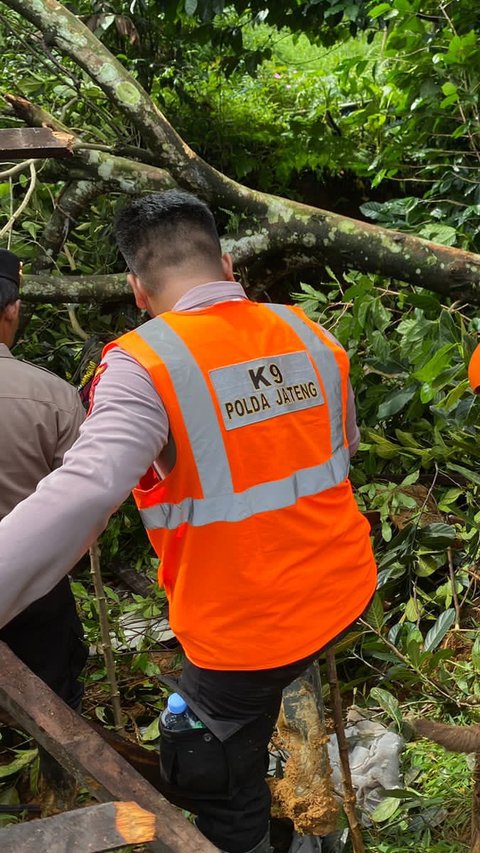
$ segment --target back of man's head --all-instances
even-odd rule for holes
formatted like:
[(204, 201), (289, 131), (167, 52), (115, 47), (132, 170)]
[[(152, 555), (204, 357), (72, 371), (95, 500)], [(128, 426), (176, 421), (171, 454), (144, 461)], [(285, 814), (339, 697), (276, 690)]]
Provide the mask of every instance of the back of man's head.
[(13, 252), (4, 249), (0, 249), (0, 315), (3, 313), (6, 307), (15, 303), (19, 298), (19, 290), (21, 263), (19, 259)]
[(220, 243), (214, 217), (205, 203), (189, 193), (178, 190), (170, 190), (160, 193), (154, 193), (137, 198), (119, 211), (115, 223), (115, 233), (118, 246), (130, 270), (142, 280), (147, 289), (155, 290), (180, 270), (191, 267), (201, 267), (211, 272), (214, 278), (222, 275)]

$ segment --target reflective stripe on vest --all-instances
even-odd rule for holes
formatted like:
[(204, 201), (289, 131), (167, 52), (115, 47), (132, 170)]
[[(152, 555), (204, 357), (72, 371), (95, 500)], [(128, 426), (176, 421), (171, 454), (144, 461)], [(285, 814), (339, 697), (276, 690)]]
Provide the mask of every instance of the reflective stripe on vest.
[(334, 354), (302, 319), (300, 316), (283, 305), (275, 304), (269, 304), (264, 306), (276, 314), (289, 325), (302, 341), (312, 357), (322, 378), (330, 416), (332, 453), (344, 445), (343, 413), (340, 372)]
[[(289, 325), (302, 341), (315, 362), (323, 381), (330, 419), (332, 456), (322, 464), (298, 470), (286, 478), (257, 485), (238, 493), (234, 491), (229, 463), (213, 400), (205, 379), (195, 359), (183, 340), (160, 316), (135, 331), (156, 352), (168, 370), (185, 425), (204, 495), (201, 499), (187, 498), (177, 504), (163, 503), (139, 511), (146, 529), (175, 529), (185, 522), (193, 526), (202, 526), (221, 521), (230, 522), (240, 521), (259, 513), (285, 508), (292, 505), (300, 498), (314, 495), (337, 485), (349, 475), (349, 451), (344, 445), (344, 439), (340, 372), (333, 353), (295, 313), (280, 305), (264, 305)], [(198, 418), (198, 411), (202, 411), (202, 419)]]
[[(183, 340), (160, 316), (137, 328), (137, 333), (163, 361), (169, 373), (186, 428), (198, 472), (203, 494), (209, 496), (234, 493), (230, 468), (214, 404), (205, 379), (197, 363)], [(201, 421), (197, 416), (202, 412)]]
[(202, 499), (187, 498), (177, 504), (160, 504), (150, 508), (139, 510), (145, 527), (150, 530), (161, 528), (173, 530), (185, 522), (193, 526), (202, 526), (217, 522), (237, 522), (263, 512), (282, 509), (294, 505), (299, 498), (311, 496), (334, 486), (343, 481), (348, 475), (349, 463), (349, 449), (341, 447), (337, 450), (330, 459), (320, 465), (302, 469), (283, 479), (256, 485), (240, 493), (220, 494)]

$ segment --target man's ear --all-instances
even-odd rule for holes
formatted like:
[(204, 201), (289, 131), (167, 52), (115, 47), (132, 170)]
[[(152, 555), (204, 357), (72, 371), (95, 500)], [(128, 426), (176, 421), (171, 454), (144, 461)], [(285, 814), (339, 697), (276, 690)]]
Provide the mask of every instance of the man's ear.
[(221, 259), (224, 277), (226, 281), (230, 281), (234, 282), (235, 278), (233, 272), (233, 262), (230, 253), (224, 253)]
[(129, 273), (127, 276), (127, 281), (133, 292), (137, 307), (141, 310), (148, 310), (148, 297), (144, 288), (140, 280), (137, 275), (133, 273)]
[(13, 303), (11, 303), (6, 306), (5, 307), (3, 316), (9, 323), (18, 325), (20, 309), (21, 302), (20, 298)]

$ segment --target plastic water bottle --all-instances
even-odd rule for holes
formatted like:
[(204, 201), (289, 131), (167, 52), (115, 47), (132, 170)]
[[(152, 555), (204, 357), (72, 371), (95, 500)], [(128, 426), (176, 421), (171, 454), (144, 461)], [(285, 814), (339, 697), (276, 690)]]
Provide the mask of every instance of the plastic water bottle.
[(180, 731), (195, 728), (205, 728), (204, 725), (189, 708), (184, 699), (178, 693), (173, 693), (168, 697), (167, 706), (162, 713), (161, 718), (161, 722), (166, 729), (172, 731)]

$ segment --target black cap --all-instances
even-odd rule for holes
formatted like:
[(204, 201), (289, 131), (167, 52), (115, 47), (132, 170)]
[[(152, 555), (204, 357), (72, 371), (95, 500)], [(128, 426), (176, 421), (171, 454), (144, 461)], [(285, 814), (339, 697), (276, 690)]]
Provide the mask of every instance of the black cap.
[(18, 288), (20, 285), (20, 281), (21, 261), (13, 252), (4, 249), (0, 249), (0, 278), (11, 280)]

